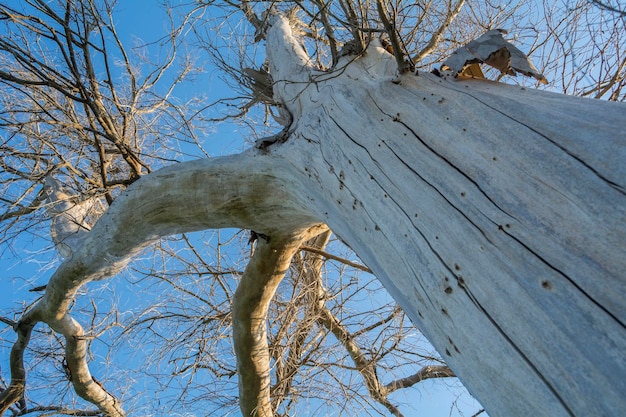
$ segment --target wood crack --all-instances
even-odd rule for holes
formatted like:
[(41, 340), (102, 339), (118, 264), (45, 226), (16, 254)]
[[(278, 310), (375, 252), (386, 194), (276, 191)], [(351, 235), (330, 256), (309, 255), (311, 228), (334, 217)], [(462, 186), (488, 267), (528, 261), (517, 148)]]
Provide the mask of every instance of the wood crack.
[(519, 244), (526, 250), (538, 259), (545, 265), (560, 275), (573, 285), (574, 287), (590, 301), (608, 315), (616, 322), (626, 329), (626, 324), (604, 306), (596, 300), (567, 274), (552, 264), (538, 253), (518, 238), (505, 230), (505, 228), (501, 227), (498, 229)]
[[(580, 157), (574, 154), (562, 145), (557, 142), (533, 127), (515, 118), (499, 109), (476, 97), (468, 92), (451, 89), (458, 93), (462, 93), (472, 98), (493, 111), (523, 126), (550, 143), (581, 164), (597, 176), (597, 177), (622, 194), (626, 195), (626, 191), (622, 185), (610, 180), (604, 176)], [(444, 86), (445, 87), (450, 89), (450, 87)]]

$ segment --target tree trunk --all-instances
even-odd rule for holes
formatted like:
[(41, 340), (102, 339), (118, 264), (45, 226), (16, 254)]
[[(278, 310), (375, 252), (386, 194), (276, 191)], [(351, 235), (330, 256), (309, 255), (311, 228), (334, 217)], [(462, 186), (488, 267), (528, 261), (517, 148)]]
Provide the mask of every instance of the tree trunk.
[(85, 239), (83, 245), (55, 272), (44, 298), (29, 316), (55, 324), (66, 314), (68, 295), (84, 282), (115, 274), (131, 255), (160, 235), (214, 227), (246, 227), (267, 235), (289, 233), (323, 221), (360, 256), (492, 416), (562, 416), (619, 415), (626, 407), (625, 255), (626, 229), (626, 148), (624, 144), (626, 109), (625, 105), (575, 98), (479, 80), (454, 81), (423, 73), (396, 78), (394, 57), (372, 44), (364, 56), (344, 58), (332, 74), (313, 71), (284, 19), (277, 18), (268, 34), (268, 52), (276, 97), (293, 116), (287, 140), (231, 157), (180, 164), (142, 178), (121, 195)]
[(332, 89), (309, 100), (317, 106), (304, 114), (291, 138), (275, 153), (303, 169), (309, 179), (299, 192), (313, 211), (362, 258), (492, 416), (535, 415), (618, 415), (626, 405), (625, 327), (626, 203), (624, 196), (624, 147), (618, 143), (626, 118), (623, 106), (576, 99), (483, 82), (450, 82), (428, 75), (403, 77), (399, 86), (390, 77), (360, 82), (360, 88), (347, 78), (334, 80)]
[(366, 54), (329, 76), (297, 64), (303, 61), (294, 42), (283, 43), (290, 31), (279, 21), (269, 34), (271, 73), (294, 122), (289, 140), (270, 153), (304, 172), (306, 178), (296, 195), (362, 258), (492, 416), (534, 415), (557, 416), (619, 415), (626, 407), (626, 330), (626, 276), (626, 197), (626, 107), (620, 104), (588, 100), (477, 80), (456, 81), (439, 78), (431, 74), (407, 75), (396, 79), (393, 58), (380, 48), (370, 47)]

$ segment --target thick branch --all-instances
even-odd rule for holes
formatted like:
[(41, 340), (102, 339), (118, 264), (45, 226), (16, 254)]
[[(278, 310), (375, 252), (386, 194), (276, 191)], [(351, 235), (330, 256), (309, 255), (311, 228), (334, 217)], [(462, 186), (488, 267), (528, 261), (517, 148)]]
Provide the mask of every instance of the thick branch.
[[(89, 281), (107, 278), (119, 272), (138, 252), (162, 236), (210, 228), (235, 227), (254, 229), (264, 234), (281, 236), (282, 232), (307, 228), (319, 222), (302, 208), (294, 206), (289, 192), (300, 187), (288, 185), (299, 177), (297, 173), (291, 172), (289, 166), (282, 166), (277, 160), (258, 155), (255, 150), (237, 156), (191, 162), (167, 168), (145, 177), (126, 190), (81, 240), (81, 244), (63, 264), (52, 275), (42, 299), (21, 318), (19, 326), (32, 326), (41, 320), (66, 337), (67, 362), (72, 374), (72, 380), (79, 394), (113, 415), (121, 415), (121, 411), (115, 414), (119, 404), (91, 377), (86, 362), (82, 328), (68, 315), (68, 308), (79, 288)], [(5, 394), (7, 404), (18, 399), (24, 379), (18, 371), (13, 378), (16, 394)], [(25, 340), (22, 336), (15, 345), (16, 352), (22, 352)]]
[(313, 68), (309, 57), (291, 28), (288, 19), (281, 15), (272, 15), (269, 17), (271, 26), (267, 36), (267, 56), (270, 67), (270, 74), (274, 82), (273, 90), (273, 97), (279, 105), (279, 110), (283, 113), (287, 112), (291, 114), (281, 114), (281, 117), (290, 120), (300, 118), (301, 110), (298, 98), (302, 92), (311, 82)]
[(64, 328), (64, 334), (66, 341), (66, 358), (67, 366), (71, 374), (71, 380), (77, 395), (95, 405), (108, 416), (113, 417), (123, 417), (126, 415), (120, 405), (119, 401), (104, 388), (90, 373), (87, 362), (87, 343), (84, 337), (84, 332), (82, 327), (69, 317), (72, 323)]
[(18, 338), (11, 350), (10, 357), (11, 382), (7, 388), (0, 393), (0, 416), (6, 412), (12, 404), (22, 400), (24, 396), (26, 381), (26, 374), (23, 361), (24, 356), (24, 352), (28, 344), (34, 325), (28, 324), (18, 323), (14, 326), (17, 333)]
[[(281, 15), (276, 14), (269, 16), (270, 26), (267, 37), (267, 57), (270, 64), (270, 73), (275, 83), (296, 82), (304, 82), (308, 81), (309, 77), (307, 70), (312, 68), (310, 58), (293, 32), (288, 19)], [(284, 84), (277, 90), (282, 91), (285, 86)]]
[(117, 273), (141, 250), (163, 236), (212, 228), (233, 227), (252, 229), (268, 235), (273, 231), (281, 231), (310, 226), (319, 222), (301, 207), (294, 206), (289, 189), (298, 189), (288, 184), (300, 176), (286, 166), (282, 167), (278, 161), (258, 155), (252, 152), (218, 159), (194, 161), (165, 168), (135, 183), (122, 194), (83, 239), (82, 244), (72, 257), (62, 264), (52, 276), (44, 297), (28, 314), (35, 319), (42, 317), (63, 317), (76, 290), (87, 282), (107, 278)]
[(315, 228), (307, 232), (302, 231), (286, 236), (272, 235), (266, 240), (260, 237), (257, 248), (243, 275), (233, 299), (232, 309), (233, 323), (233, 337), (239, 377), (240, 408), (244, 416), (271, 417), (273, 413), (270, 398), (270, 363), (266, 324), (268, 308), (277, 287), (288, 270), (292, 257), (299, 249), (301, 242), (314, 234), (321, 232), (325, 229)]

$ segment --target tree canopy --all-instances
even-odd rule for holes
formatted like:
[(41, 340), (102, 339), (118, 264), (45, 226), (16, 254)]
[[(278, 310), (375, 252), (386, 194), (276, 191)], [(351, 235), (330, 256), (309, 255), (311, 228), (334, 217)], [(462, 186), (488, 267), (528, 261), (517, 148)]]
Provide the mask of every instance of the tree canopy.
[[(47, 264), (19, 286), (34, 291), (31, 297), (2, 308), (4, 346), (13, 346), (0, 396), (1, 409), (14, 415), (155, 413), (142, 400), (123, 398), (130, 381), (138, 375), (149, 377), (154, 410), (206, 407), (207, 404), (229, 411), (240, 406), (244, 414), (286, 415), (315, 407), (317, 412), (404, 414), (394, 392), (417, 385), (421, 380), (455, 376), (445, 362), (467, 348), (445, 334), (449, 326), (416, 310), (413, 320), (435, 323), (427, 337), (450, 341), (438, 354), (424, 346), (421, 336), (392, 300), (380, 296), (382, 285), (370, 274), (375, 271), (395, 272), (378, 260), (393, 246), (395, 252), (407, 251), (401, 234), (389, 239), (391, 246), (363, 241), (363, 236), (337, 220), (348, 206), (355, 213), (369, 203), (357, 198), (361, 188), (380, 188), (381, 200), (405, 198), (404, 192), (393, 194), (397, 179), (385, 170), (419, 176), (414, 164), (375, 159), (377, 171), (357, 181), (349, 177), (366, 149), (387, 148), (399, 161), (416, 151), (377, 132), (414, 136), (422, 149), (440, 159), (432, 168), (433, 180), (419, 177), (471, 223), (477, 214), (491, 217), (485, 198), (506, 215), (509, 206), (531, 207), (530, 200), (508, 201), (495, 176), (484, 178), (469, 167), (463, 183), (451, 180), (461, 166), (425, 139), (449, 131), (483, 130), (485, 159), (473, 159), (470, 164), (485, 165), (508, 152), (497, 140), (510, 131), (497, 132), (496, 118), (487, 117), (479, 123), (478, 110), (461, 107), (466, 83), (439, 95), (436, 84), (447, 80), (441, 65), (453, 51), (491, 29), (508, 28), (510, 40), (527, 53), (549, 83), (544, 87), (535, 78), (513, 78), (507, 72), (483, 66), (479, 73), (463, 74), (475, 90), (490, 95), (491, 83), (472, 79), (482, 77), (523, 86), (518, 90), (494, 94), (490, 106), (506, 116), (517, 110), (532, 131), (542, 109), (555, 106), (576, 123), (575, 108), (609, 123), (624, 114), (623, 106), (589, 101), (561, 102), (547, 95), (526, 95), (526, 89), (541, 88), (605, 101), (625, 101), (624, 17), (617, 4), (580, 1), (574, 4), (354, 1), (254, 3), (243, 1), (173, 3), (164, 6), (164, 29), (157, 39), (130, 39), (116, 28), (125, 6), (104, 1), (0, 2), (1, 162), (0, 228), (3, 257)], [(616, 203), (624, 199), (623, 136), (602, 143), (591, 159), (559, 135), (547, 160), (577, 171), (557, 153), (564, 151), (591, 171), (595, 182), (581, 198), (567, 181), (548, 184), (580, 207), (560, 214), (584, 232), (623, 209), (603, 205), (614, 193)], [(459, 119), (418, 133), (409, 116), (410, 99), (440, 105)], [(613, 253), (587, 252), (589, 264), (606, 260), (607, 275), (617, 289), (624, 285), (614, 272), (614, 253), (623, 248), (623, 226), (614, 218), (596, 233), (615, 243)], [(293, 142), (292, 136), (311, 144), (343, 134), (358, 145), (352, 150), (331, 141), (321, 146), (326, 170)], [(241, 153), (219, 159), (209, 138), (238, 126)], [(463, 278), (465, 262), (450, 263), (443, 292), (472, 294)], [(509, 230), (525, 222), (512, 215), (495, 228), (531, 252), (530, 232)], [(601, 290), (590, 295), (618, 323), (624, 318), (619, 296)], [(448, 189), (474, 186), (485, 196), (469, 196), (476, 206), (463, 214)], [(403, 215), (390, 205), (388, 218), (374, 218), (373, 233), (401, 230), (395, 219)], [(418, 232), (437, 254), (435, 242), (446, 228), (437, 217)], [(414, 271), (398, 280), (418, 276), (438, 261), (428, 255), (397, 269)], [(557, 286), (551, 279), (532, 276), (543, 268), (527, 262), (525, 274), (538, 279), (544, 291)], [(413, 296), (388, 279), (382, 281), (400, 304)], [(388, 127), (385, 119), (345, 125), (345, 120), (361, 120), (359, 113), (386, 115), (397, 127)], [(474, 224), (477, 237), (497, 248), (502, 239)], [(469, 244), (476, 240), (460, 238), (457, 249), (463, 261), (473, 259)], [(119, 283), (85, 287), (86, 283), (124, 272)], [(550, 257), (534, 255), (569, 279), (569, 270)], [(212, 96), (210, 77), (229, 85), (226, 95)], [(121, 361), (134, 348), (134, 360), (143, 363), (132, 373)], [(367, 267), (329, 231), (328, 225), (369, 263)], [(71, 394), (69, 385), (99, 409), (90, 411)], [(547, 115), (535, 130), (552, 140), (558, 133), (542, 130), (550, 123)], [(319, 202), (330, 195), (339, 205), (334, 213)], [(524, 159), (504, 158), (511, 167), (529, 169)], [(309, 188), (301, 179), (313, 177), (328, 188)], [(571, 416), (586, 406), (562, 401)], [(621, 346), (624, 322), (616, 327), (614, 346)], [(383, 74), (392, 86), (382, 92), (375, 83)], [(562, 262), (577, 262), (579, 252), (562, 253)], [(482, 357), (487, 369), (503, 366), (496, 359)], [(480, 376), (463, 376), (482, 392)], [(454, 156), (475, 158), (458, 144)], [(244, 231), (194, 232), (236, 226)], [(332, 120), (331, 128), (319, 128), (314, 119)], [(304, 112), (294, 102), (320, 103)], [(422, 98), (391, 89), (401, 84)], [(363, 79), (361, 90), (353, 89), (348, 79)], [(528, 199), (546, 191), (528, 186)], [(540, 212), (559, 198), (540, 200)], [(597, 193), (598, 206), (581, 204)], [(539, 152), (530, 145), (522, 146), (526, 156)], [(60, 392), (54, 404), (44, 391)], [(480, 341), (475, 341), (473, 355), (481, 357)], [(24, 255), (34, 240), (37, 253)], [(386, 100), (397, 100), (395, 109), (385, 107)], [(586, 305), (570, 317), (584, 316)], [(549, 174), (554, 167), (535, 167)]]

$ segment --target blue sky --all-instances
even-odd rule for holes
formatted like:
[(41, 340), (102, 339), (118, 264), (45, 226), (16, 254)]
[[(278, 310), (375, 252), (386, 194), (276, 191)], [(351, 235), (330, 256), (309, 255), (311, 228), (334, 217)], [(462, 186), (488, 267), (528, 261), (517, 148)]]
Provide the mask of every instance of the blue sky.
[[(28, 234), (23, 237), (14, 248), (0, 247), (0, 269), (3, 273), (0, 282), (0, 314), (8, 316), (8, 311), (18, 310), (34, 301), (38, 295), (28, 291), (32, 286), (45, 284), (59, 261), (47, 237), (40, 239), (34, 234)], [(403, 397), (399, 395), (393, 398), (401, 403), (401, 409), (409, 416), (447, 417), (452, 416), (470, 416), (481, 407), (471, 398), (456, 380), (438, 380), (419, 383), (419, 389), (410, 391), (410, 395)], [(117, 28), (123, 41), (131, 45), (140, 40), (151, 41), (162, 35), (167, 28), (157, 1), (147, 0), (122, 1), (117, 6)], [(214, 130), (204, 144), (213, 156), (236, 152), (244, 147), (243, 131), (240, 126), (224, 124)], [(175, 92), (182, 101), (186, 95), (196, 94), (197, 89), (206, 89), (207, 97), (224, 96), (229, 92), (225, 83), (220, 80), (214, 67), (206, 66), (205, 71), (209, 75), (200, 79), (196, 85), (186, 87)], [(112, 279), (112, 284), (105, 283), (91, 284), (103, 288), (102, 294), (111, 296), (114, 290), (126, 292), (116, 294), (118, 304), (126, 306), (128, 314), (132, 313), (133, 289), (127, 282), (118, 277)], [(0, 347), (0, 368), (3, 378), (8, 378), (8, 357), (10, 345), (3, 343)], [(142, 360), (142, 355), (137, 352), (128, 352), (126, 366), (133, 367), (133, 361)], [(141, 381), (137, 381), (132, 387), (139, 395), (144, 389)], [(2, 328), (0, 338), (13, 340), (8, 329)], [(95, 375), (100, 370), (105, 371), (95, 359), (92, 366)]]

